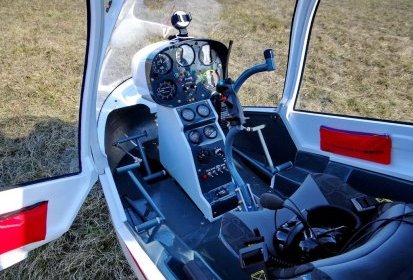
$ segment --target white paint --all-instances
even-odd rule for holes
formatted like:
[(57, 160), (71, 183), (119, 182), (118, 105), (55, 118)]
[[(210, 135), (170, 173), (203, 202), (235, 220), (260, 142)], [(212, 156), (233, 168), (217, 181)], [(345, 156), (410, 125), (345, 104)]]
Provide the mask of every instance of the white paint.
[(99, 144), (101, 152), (106, 155), (105, 148), (105, 132), (107, 119), (110, 113), (114, 110), (131, 106), (138, 104), (142, 104), (148, 107), (153, 115), (155, 112), (156, 114), (158, 105), (153, 102), (143, 98), (141, 94), (138, 93), (136, 88), (133, 83), (133, 79), (129, 79), (116, 89), (109, 95), (107, 99), (104, 103), (100, 112), (98, 122), (98, 132)]
[(144, 274), (152, 279), (165, 279), (164, 277), (152, 260), (150, 259), (148, 255), (140, 245), (130, 228), (126, 224), (126, 216), (109, 167), (107, 167), (104, 174), (100, 175), (99, 177), (110, 212), (112, 222), (118, 237), (122, 249), (130, 265), (138, 278), (142, 280), (142, 276), (134, 261), (130, 256), (130, 253), (139, 265), (140, 269), (142, 269)]
[[(159, 145), (160, 161), (164, 167), (179, 184), (188, 195), (194, 202), (208, 220), (212, 221), (214, 220), (210, 204), (203, 196), (191, 148), (185, 135), (184, 131), (184, 127), (176, 108), (172, 108), (161, 106), (159, 105), (157, 119), (160, 128), (158, 132)], [(209, 100), (196, 103), (198, 104), (203, 104), (208, 103), (209, 108), (213, 108)], [(225, 140), (225, 136), (223, 135), (221, 130), (217, 130), (221, 138)], [(215, 126), (219, 127), (218, 122), (215, 118)]]

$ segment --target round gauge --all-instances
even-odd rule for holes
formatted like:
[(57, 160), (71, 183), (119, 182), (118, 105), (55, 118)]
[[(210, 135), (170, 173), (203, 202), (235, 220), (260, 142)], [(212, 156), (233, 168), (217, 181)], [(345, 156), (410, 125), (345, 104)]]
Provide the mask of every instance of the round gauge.
[(206, 117), (210, 114), (210, 110), (208, 106), (202, 104), (198, 106), (197, 109), (196, 108), (198, 114), (202, 117)]
[(173, 99), (176, 95), (176, 88), (175, 84), (171, 81), (170, 80), (166, 80), (162, 82), (161, 82), (158, 87), (156, 91), (156, 96), (161, 99), (164, 100), (169, 100)]
[(199, 52), (199, 59), (203, 65), (210, 65), (216, 60), (217, 54), (215, 50), (211, 49), (210, 45), (207, 44), (207, 45), (202, 46)]
[(195, 56), (194, 50), (189, 45), (183, 44), (185, 45), (182, 45), (176, 49), (176, 59), (177, 63), (181, 66), (188, 66), (192, 64), (194, 62)]
[(195, 114), (193, 110), (188, 108), (186, 108), (182, 110), (181, 113), (182, 118), (186, 121), (191, 121), (195, 119)]
[(188, 137), (191, 143), (192, 142), (193, 144), (197, 144), (201, 143), (202, 136), (197, 130), (193, 130), (189, 132)]
[(218, 73), (214, 70), (206, 70), (208, 71), (204, 72), (203, 83), (206, 89), (207, 88), (209, 90), (215, 90), (220, 78)]
[(168, 55), (164, 54), (158, 54), (154, 59), (152, 63), (152, 69), (154, 73), (162, 75), (165, 74), (171, 70), (172, 66), (172, 62), (171, 58)]
[(210, 139), (213, 139), (217, 137), (217, 131), (215, 127), (210, 125), (211, 126), (206, 126), (203, 131), (205, 136)]

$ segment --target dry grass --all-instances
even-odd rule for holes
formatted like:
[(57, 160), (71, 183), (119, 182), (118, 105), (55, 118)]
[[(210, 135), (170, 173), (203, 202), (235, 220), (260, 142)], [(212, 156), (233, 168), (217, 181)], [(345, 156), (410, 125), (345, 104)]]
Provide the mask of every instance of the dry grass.
[(313, 111), (413, 122), (413, 20), (413, 2), (409, 0), (381, 1), (377, 0), (344, 0), (338, 5), (336, 0), (324, 0), (320, 6), (312, 35), (310, 49), (300, 97), (298, 101), (298, 108)]
[[(77, 119), (80, 87), (85, 41), (85, 24), (84, 1), (30, 1), (16, 0), (3, 3), (0, 9), (1, 26), (0, 57), (0, 99), (0, 186), (42, 178), (77, 171)], [(308, 55), (308, 63), (299, 107), (305, 109), (338, 112), (413, 121), (412, 67), (412, 2), (408, 0), (385, 1), (371, 0), (323, 0), (312, 37), (313, 48)], [(206, 13), (204, 8), (192, 6), (186, 1), (175, 0), (176, 9), (183, 8), (192, 11), (194, 18), (203, 19), (193, 23), (193, 35), (206, 36), (226, 42), (233, 38), (234, 45), (230, 66), (230, 75), (235, 78), (243, 69), (262, 60), (262, 51), (266, 48), (275, 48), (278, 67), (275, 75), (262, 74), (253, 78), (241, 92), (241, 100), (247, 105), (275, 105), (282, 93), (288, 50), (289, 27), (294, 5), (292, 0), (271, 1), (267, 0), (230, 1), (218, 0), (195, 0), (196, 5), (215, 4), (215, 8)], [(92, 191), (70, 231), (58, 240), (33, 252), (28, 259), (0, 274), (0, 279), (84, 279), (131, 278), (132, 274), (118, 246), (100, 187), (96, 186)], [(122, 45), (116, 50), (118, 54), (109, 65), (113, 71), (107, 73), (108, 80), (130, 76), (130, 58), (142, 42), (137, 42), (131, 32), (132, 43)], [(144, 1), (150, 4), (149, 10), (164, 9), (171, 2), (164, 0)], [(209, 22), (208, 28), (202, 27), (202, 21)]]
[(294, 1), (244, 1), (240, 0), (230, 1), (220, 0), (223, 9), (219, 23), (214, 28), (210, 33), (210, 37), (227, 43), (231, 38), (234, 42), (229, 67), (229, 73), (230, 77), (235, 78), (247, 68), (253, 65), (264, 61), (263, 52), (266, 49), (271, 48), (275, 50), (277, 67), (276, 73), (262, 73), (251, 78), (247, 82), (240, 91), (240, 96), (242, 104), (248, 105), (267, 106), (275, 106), (281, 97), (284, 83), (284, 78), (288, 56), (288, 44), (290, 32), (290, 26), (294, 8)]
[[(0, 187), (37, 179), (70, 173), (78, 171), (77, 136), (80, 88), (82, 78), (86, 38), (86, 9), (84, 1), (42, 1), (38, 0), (30, 1), (18, 0), (14, 1), (2, 1), (0, 9), (0, 100)], [(93, 189), (69, 232), (56, 241), (31, 253), (28, 259), (0, 273), (0, 279), (117, 279), (132, 278), (132, 274), (118, 245), (101, 189), (99, 185)]]
[(78, 170), (77, 149), (77, 125), (81, 79), (82, 79), (86, 32), (85, 4), (81, 1), (7, 1), (1, 4), (0, 13), (1, 22), (0, 27), (0, 63), (1, 67), (0, 76), (0, 186), (16, 184), (40, 178), (66, 174)]

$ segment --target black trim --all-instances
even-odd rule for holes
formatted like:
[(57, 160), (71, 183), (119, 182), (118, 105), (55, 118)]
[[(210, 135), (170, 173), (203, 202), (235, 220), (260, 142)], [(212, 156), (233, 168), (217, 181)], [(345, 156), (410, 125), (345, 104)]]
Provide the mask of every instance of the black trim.
[(79, 116), (78, 137), (78, 146), (79, 158), (78, 156), (79, 162), (79, 171), (74, 173), (75, 174), (79, 174), (82, 172), (81, 151), (81, 130), (82, 120), (83, 104), (84, 90), (88, 63), (89, 50), (90, 34), (91, 19), (90, 8), (90, 4), (89, 0), (87, 2), (86, 0), (87, 6), (87, 39), (86, 46), (85, 59), (83, 75), (80, 100)]
[(81, 151), (81, 124), (83, 108), (82, 103), (83, 105), (82, 99), (83, 101), (85, 82), (87, 69), (89, 50), (90, 33), (91, 21), (91, 15), (90, 2), (86, 0), (87, 18), (87, 38), (86, 47), (84, 68), (80, 96), (80, 100), (78, 128), (78, 161), (79, 171), (71, 173), (56, 176), (45, 178), (36, 179), (31, 181), (20, 183), (8, 186), (0, 186), (0, 193), (4, 191), (12, 189), (40, 183), (48, 181), (60, 179), (80, 174), (82, 172)]
[(36, 184), (41, 183), (52, 180), (56, 180), (77, 175), (81, 173), (81, 171), (78, 172), (70, 173), (62, 175), (60, 175), (52, 177), (36, 179), (28, 182), (19, 183), (17, 184), (8, 186), (0, 187), (0, 192), (16, 188), (23, 187)]
[(304, 75), (306, 62), (307, 58), (308, 51), (311, 39), (312, 29), (313, 31), (313, 26), (317, 13), (320, 2), (320, 0), (318, 0), (317, 4), (314, 11), (314, 14), (311, 20), (309, 31), (307, 38), (307, 43), (305, 49), (305, 53), (302, 65), (302, 69), (299, 81), (296, 98), (295, 97), (293, 110), (295, 111), (297, 101), (300, 90), (301, 89), (302, 79)]
[[(295, 97), (293, 110), (299, 112), (313, 113), (315, 114), (331, 116), (346, 117), (354, 119), (368, 120), (380, 122), (391, 123), (401, 124), (406, 125), (413, 126), (413, 122), (406, 122), (394, 120), (382, 119), (372, 118), (359, 116), (349, 115), (344, 115), (331, 113), (311, 111), (296, 109), (298, 97), (300, 93), (302, 81), (304, 76), (307, 57), (309, 47), (311, 39), (312, 29), (313, 31), (313, 25), (316, 17), (320, 2), (322, 2), (318, 0), (310, 26), (309, 33), (307, 38), (307, 42), (305, 50), (305, 55), (304, 57), (302, 70), (298, 86), (296, 98)], [(290, 34), (290, 47), (291, 45), (291, 32)], [(295, 16), (295, 12), (294, 11), (293, 21)], [(289, 51), (290, 53), (290, 48)], [(284, 86), (285, 88), (285, 83)]]
[(283, 92), (280, 100), (282, 100), (283, 96), (284, 96), (286, 83), (287, 79), (287, 75), (289, 67), (289, 61), (291, 49), (291, 42), (293, 27), (296, 14), (297, 7), (298, 3), (300, 0), (296, 0), (294, 10), (293, 15), (290, 26), (289, 44), (288, 50), (287, 61), (287, 66), (285, 71), (284, 80)]
[(378, 122), (391, 123), (399, 124), (404, 125), (413, 126), (413, 123), (400, 121), (383, 119), (379, 119), (366, 117), (357, 116), (347, 115), (343, 115), (331, 113), (323, 112), (317, 112), (304, 110), (296, 109), (294, 107), (294, 111), (306, 113), (309, 113), (321, 115), (334, 116), (347, 118), (356, 119), (366, 120)]

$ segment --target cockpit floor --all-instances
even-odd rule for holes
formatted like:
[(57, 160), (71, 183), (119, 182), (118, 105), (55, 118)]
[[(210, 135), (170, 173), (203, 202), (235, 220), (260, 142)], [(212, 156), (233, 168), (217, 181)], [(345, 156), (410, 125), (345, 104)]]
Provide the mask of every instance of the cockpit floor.
[[(192, 201), (180, 187), (174, 179), (170, 177), (151, 184), (144, 184), (145, 188), (166, 219), (165, 223), (171, 231), (183, 241), (187, 247), (194, 251), (198, 252), (217, 274), (225, 279), (229, 279), (236, 275), (238, 280), (246, 277), (240, 269), (239, 262), (225, 247), (219, 238), (221, 219), (211, 222), (204, 218), (201, 212)], [(249, 183), (254, 194), (258, 196), (269, 190), (268, 184), (261, 179), (255, 172), (247, 167), (242, 163), (237, 162), (237, 167), (242, 177)], [(136, 199), (137, 197), (131, 193), (132, 186), (130, 181), (126, 175), (117, 176), (117, 184), (120, 192)]]

